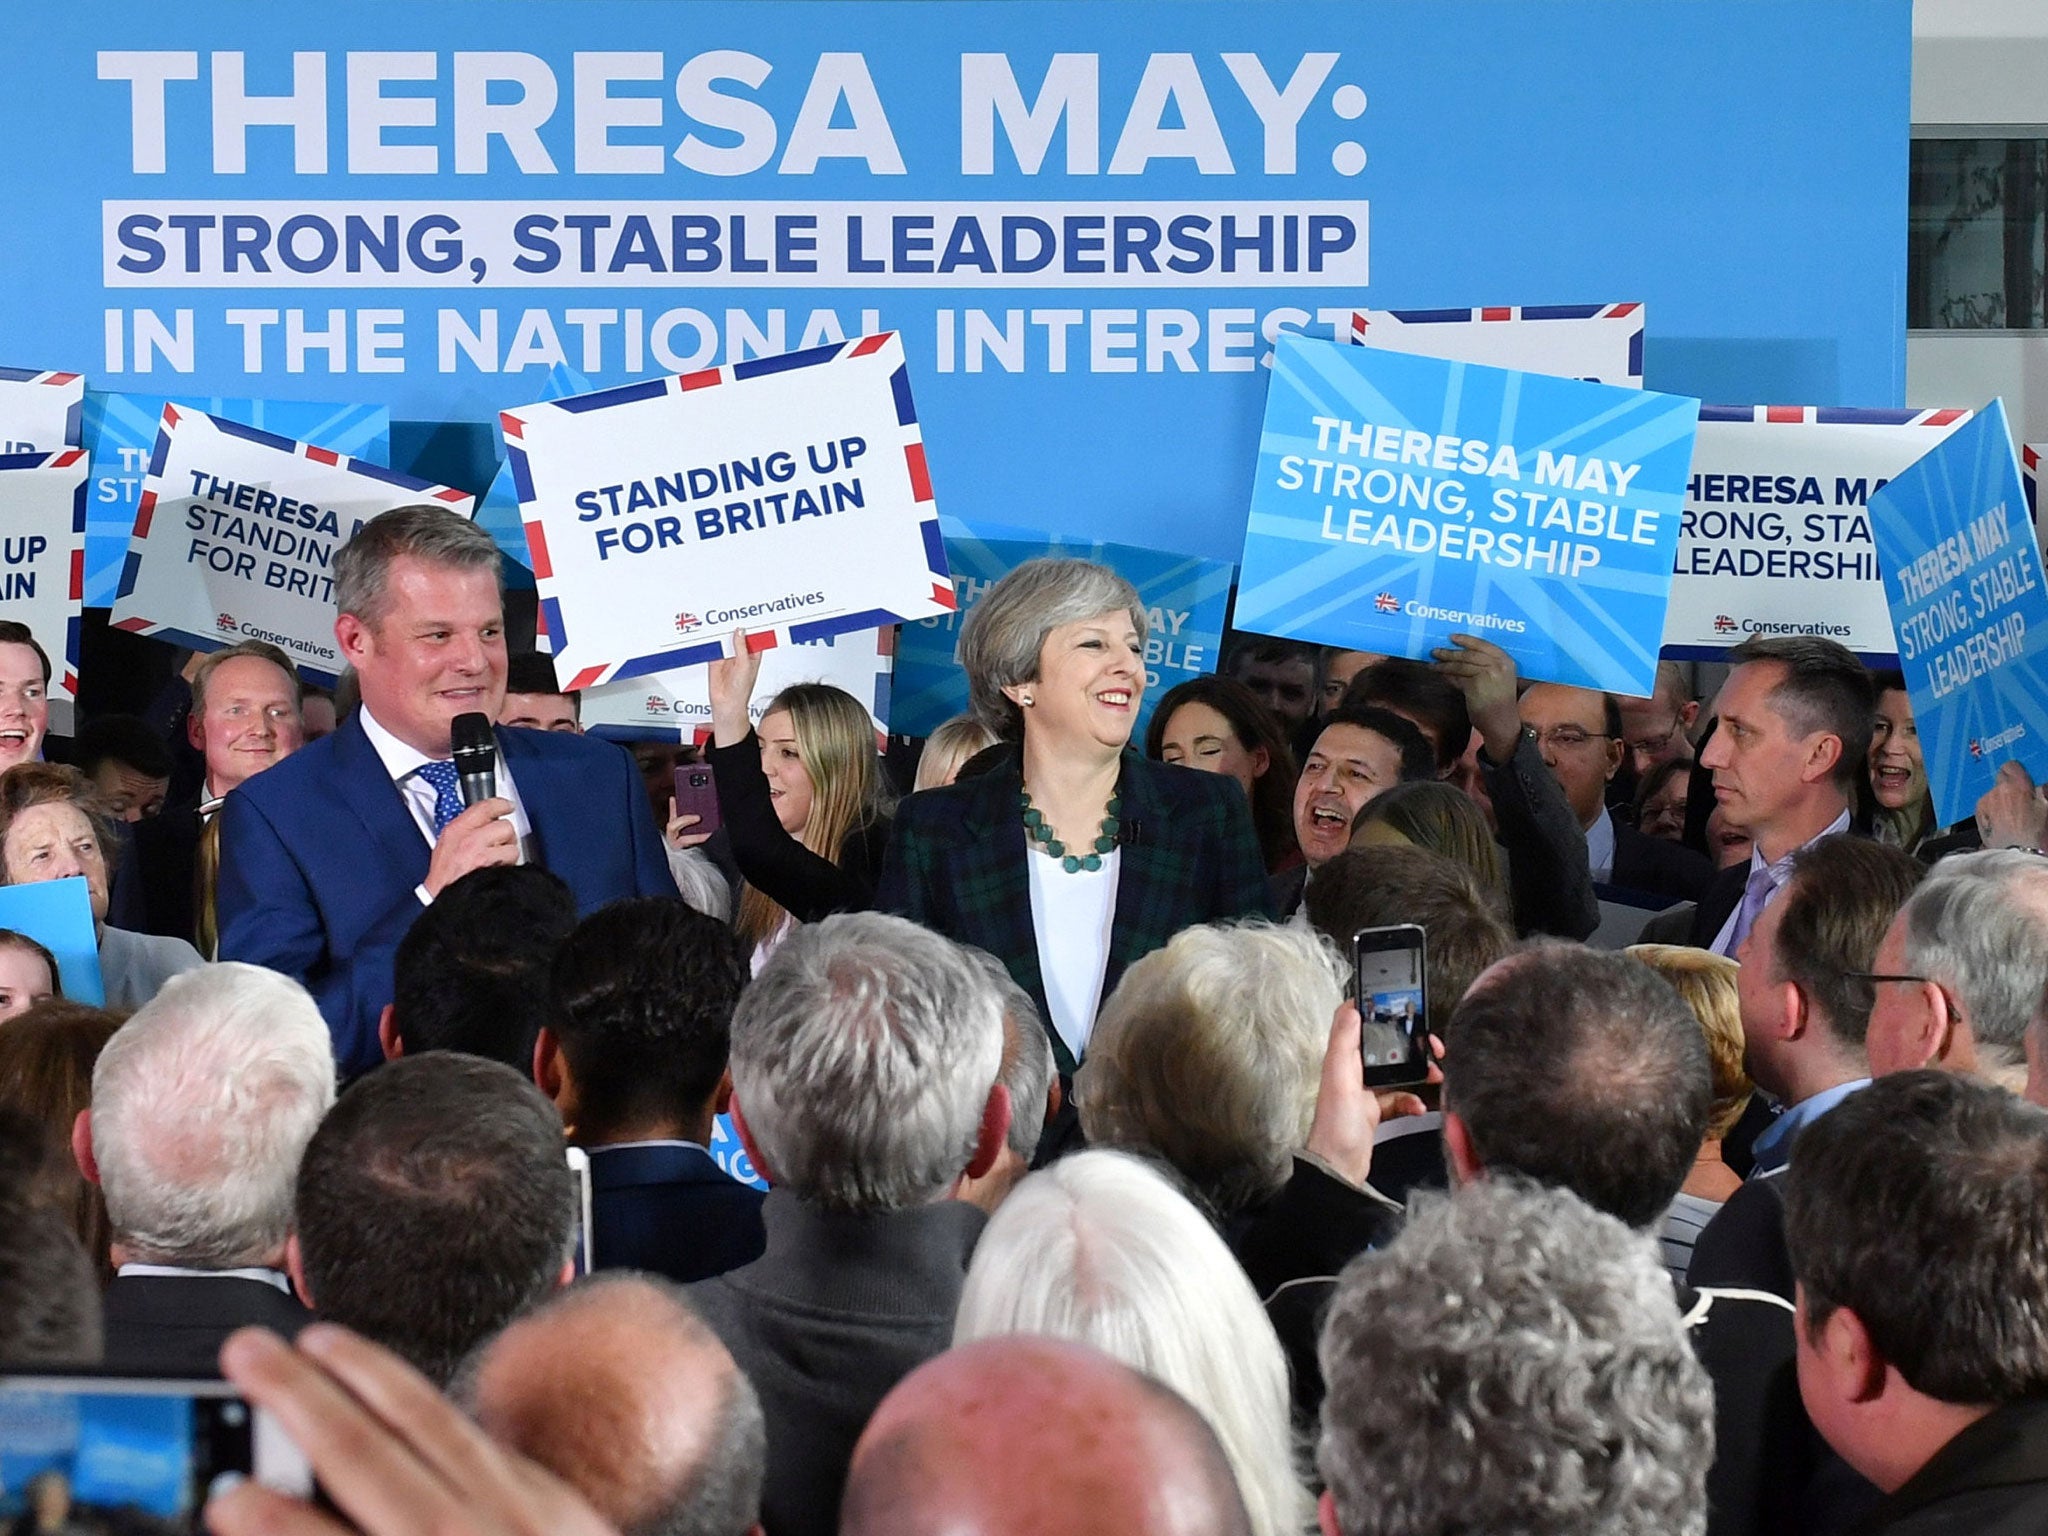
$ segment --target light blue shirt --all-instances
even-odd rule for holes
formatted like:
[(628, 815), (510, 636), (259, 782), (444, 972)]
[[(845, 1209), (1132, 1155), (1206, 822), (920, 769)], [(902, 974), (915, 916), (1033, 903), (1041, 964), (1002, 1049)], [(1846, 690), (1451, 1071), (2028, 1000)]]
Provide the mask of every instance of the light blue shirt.
[(1603, 805), (1597, 818), (1585, 831), (1590, 877), (1597, 882), (1611, 882), (1616, 840), (1613, 822), (1609, 810)]
[(1779, 1172), (1788, 1165), (1794, 1142), (1800, 1131), (1855, 1092), (1869, 1086), (1871, 1079), (1866, 1077), (1853, 1080), (1822, 1091), (1788, 1108), (1758, 1136), (1753, 1147), (1754, 1164), (1751, 1178)]

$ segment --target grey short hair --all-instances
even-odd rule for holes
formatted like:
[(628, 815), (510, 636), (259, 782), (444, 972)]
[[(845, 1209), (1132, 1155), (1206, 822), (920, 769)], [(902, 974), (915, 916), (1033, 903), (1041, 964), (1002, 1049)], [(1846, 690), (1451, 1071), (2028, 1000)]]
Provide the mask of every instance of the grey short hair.
[(1097, 1149), (1071, 1154), (1021, 1181), (992, 1217), (969, 1267), (952, 1336), (956, 1344), (1008, 1334), (1047, 1335), (1091, 1346), (1175, 1389), (1208, 1421), (1232, 1466), (1255, 1536), (1294, 1536), (1313, 1527), (1313, 1507), (1297, 1466), (1290, 1422), (1288, 1366), (1280, 1342), (1245, 1272), (1209, 1221), (1155, 1168), (1129, 1154)]
[(2024, 1060), (2024, 1035), (2048, 988), (2048, 860), (2031, 853), (2008, 849), (1954, 855), (1941, 861), (1904, 904), (1904, 966), (1943, 985), (1954, 992), (1977, 1045), (2000, 1067), (2015, 1067)]
[(1432, 1536), (1448, 1530), (1513, 1531), (1523, 1536), (1699, 1536), (1706, 1528), (1705, 1482), (1714, 1447), (1713, 1385), (1692, 1350), (1655, 1244), (1564, 1191), (1489, 1177), (1446, 1197), (1419, 1196), (1405, 1230), (1392, 1244), (1347, 1266), (1331, 1303), (1317, 1350), (1327, 1389), (1317, 1458), (1345, 1536)]
[(1148, 632), (1148, 613), (1134, 585), (1109, 567), (1087, 560), (1049, 557), (1028, 561), (1006, 574), (973, 605), (961, 627), (957, 656), (968, 680), (972, 713), (1000, 740), (1017, 741), (1022, 737), (1022, 710), (1002, 693), (1003, 688), (1037, 680), (1044, 643), (1051, 630), (1114, 610), (1128, 610), (1142, 642)]
[(1045, 1024), (1032, 998), (993, 954), (973, 946), (960, 946), (997, 992), (1003, 1008), (1004, 1047), (999, 1079), (1010, 1094), (1012, 1114), (1006, 1144), (1028, 1166), (1033, 1159), (1044, 1130), (1049, 1089), (1056, 1066)]
[(795, 927), (740, 999), (731, 1029), (731, 1071), (742, 1116), (777, 1183), (829, 1208), (853, 1211), (898, 1209), (940, 1199), (972, 1162), (985, 1108), (1000, 1069), (1003, 1040), (1000, 998), (985, 977), (953, 942), (898, 916), (854, 912)]
[(139, 1261), (218, 1269), (266, 1261), (281, 1247), (292, 1228), (295, 1180), (305, 1148), (336, 1097), (330, 1033), (312, 998), (299, 983), (260, 966), (221, 962), (174, 977), (112, 1037), (97, 1059), (92, 1084), (92, 1140), (114, 1237)]
[(1091, 1144), (1133, 1147), (1161, 1155), (1225, 1216), (1280, 1190), (1310, 1127), (1333, 1015), (1343, 997), (1348, 970), (1329, 943), (1305, 927), (1249, 922), (1191, 927), (1131, 966), (1102, 1008), (1074, 1086), (1083, 1130)]
[(332, 565), (337, 612), (352, 615), (372, 628), (380, 622), (386, 606), (388, 574), (393, 563), (401, 557), (463, 569), (486, 569), (501, 577), (500, 554), (488, 531), (444, 506), (418, 504), (386, 511), (364, 523), (336, 554)]

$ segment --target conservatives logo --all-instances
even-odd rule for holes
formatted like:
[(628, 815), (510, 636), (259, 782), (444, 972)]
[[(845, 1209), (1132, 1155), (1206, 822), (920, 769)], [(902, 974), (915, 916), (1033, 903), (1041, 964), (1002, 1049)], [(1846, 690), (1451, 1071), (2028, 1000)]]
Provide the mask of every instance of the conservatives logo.
[(1374, 605), (1377, 612), (1387, 614), (1399, 612), (1400, 604), (1398, 598), (1389, 592), (1382, 592), (1376, 596)]
[(679, 612), (675, 620), (675, 628), (680, 633), (687, 633), (699, 627), (702, 622), (697, 615), (689, 612)]
[(234, 632), (237, 627), (237, 621), (228, 613), (222, 612), (217, 614), (216, 623), (217, 629), (223, 632)]
[(1722, 614), (1716, 616), (1714, 620), (1714, 628), (1717, 633), (1730, 633), (1736, 631), (1739, 627), (1737, 621), (1729, 616)]
[(645, 711), (650, 714), (665, 714), (669, 712), (670, 706), (667, 700), (657, 695), (648, 695), (645, 701)]

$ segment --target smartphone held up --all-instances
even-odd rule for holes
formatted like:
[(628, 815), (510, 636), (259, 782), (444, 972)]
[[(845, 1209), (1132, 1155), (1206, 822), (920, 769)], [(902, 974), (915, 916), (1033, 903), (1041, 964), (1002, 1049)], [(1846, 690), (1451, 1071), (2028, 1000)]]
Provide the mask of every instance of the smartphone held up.
[(1427, 1081), (1431, 1059), (1427, 999), (1426, 937), (1422, 927), (1413, 923), (1358, 930), (1353, 941), (1356, 1000), (1361, 1020), (1361, 1052), (1365, 1085), (1377, 1089), (1419, 1085)]

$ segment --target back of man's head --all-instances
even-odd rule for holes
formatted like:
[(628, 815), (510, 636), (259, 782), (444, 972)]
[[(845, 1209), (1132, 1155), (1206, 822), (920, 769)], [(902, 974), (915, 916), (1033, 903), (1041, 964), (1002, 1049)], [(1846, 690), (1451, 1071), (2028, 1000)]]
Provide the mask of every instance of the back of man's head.
[(293, 1220), (293, 1188), (304, 1150), (335, 1099), (331, 1035), (311, 997), (299, 983), (259, 966), (225, 963), (201, 967), (172, 979), (110, 1038), (94, 1065), (88, 1151), (103, 1190), (115, 1243), (129, 1260), (208, 1270), (279, 1263)]
[(1450, 1026), (1457, 1045), (1447, 1058), (1444, 1104), (1463, 1129), (1445, 1128), (1454, 1158), (1460, 1134), (1480, 1169), (1569, 1189), (1594, 1207), (1640, 1230), (1661, 1220), (1697, 1156), (1711, 1107), (1711, 1065), (1699, 1023), (1672, 987), (1634, 957), (1547, 942), (1512, 955), (1482, 976), (1459, 1003)]
[(1774, 904), (1780, 909), (1771, 946), (1771, 981), (1797, 985), (1832, 1047), (1860, 1059), (1875, 993), (1867, 974), (1874, 969), (1874, 955), (1890, 924), (1926, 871), (1922, 865), (1903, 850), (1850, 834), (1836, 834), (1802, 848), (1794, 855), (1791, 874)]
[(1012, 1113), (1006, 1143), (1020, 1173), (1031, 1164), (1048, 1117), (1049, 1093), (1056, 1068), (1045, 1026), (1034, 1001), (993, 954), (978, 948), (963, 945), (961, 949), (996, 991), (1002, 1004), (1004, 1041), (998, 1079), (1009, 1093)]
[(1440, 1037), (1448, 1037), (1451, 1017), (1460, 998), (1478, 976), (1509, 953), (1516, 941), (1495, 900), (1483, 891), (1468, 869), (1422, 848), (1383, 843), (1353, 848), (1319, 867), (1303, 898), (1308, 923), (1349, 955), (1356, 932), (1369, 928), (1414, 922), (1425, 930), (1429, 1028)]
[(411, 925), (396, 951), (390, 1033), (399, 1055), (438, 1050), (468, 1052), (529, 1072), (537, 1033), (547, 1021), (547, 979), (555, 952), (576, 924), (576, 901), (566, 881), (537, 865), (482, 867), (449, 884)]
[(92, 1263), (72, 1226), (65, 1208), (68, 1182), (47, 1128), (12, 1107), (0, 1106), (0, 1267), (0, 1362), (13, 1366), (50, 1364), (87, 1365), (99, 1363), (102, 1346), (100, 1288)]
[(484, 1345), (464, 1366), (454, 1392), (494, 1440), (542, 1464), (580, 1492), (625, 1536), (744, 1536), (758, 1521), (766, 1457), (765, 1425), (756, 1393), (716, 1335), (698, 1318), (681, 1289), (651, 1276), (618, 1273), (584, 1280), (516, 1320)]
[(672, 898), (638, 898), (612, 903), (578, 924), (553, 959), (549, 1028), (559, 1047), (569, 1083), (568, 1116), (583, 1143), (690, 1135), (708, 1114), (726, 1069), (733, 1009), (748, 979), (748, 968), (730, 927)]
[(1415, 722), (1432, 745), (1439, 775), (1449, 770), (1464, 753), (1471, 737), (1471, 721), (1464, 695), (1455, 684), (1429, 663), (1391, 656), (1370, 665), (1355, 675), (1342, 701), (1344, 707), (1378, 706)]
[(1835, 641), (1817, 636), (1753, 636), (1732, 649), (1727, 657), (1731, 664), (1774, 663), (1781, 669), (1768, 701), (1797, 738), (1821, 733), (1834, 734), (1842, 744), (1831, 777), (1854, 804), (1856, 786), (1866, 773), (1876, 705), (1869, 673), (1854, 654)]
[[(1806, 1126), (1796, 1144), (1785, 1186), (1786, 1234), (1810, 1340), (1839, 1308), (1855, 1315), (1881, 1362), (1895, 1369), (1913, 1391), (1950, 1404), (1999, 1404), (2048, 1394), (2048, 1144), (2048, 1113), (1980, 1079), (1922, 1069), (1886, 1075)], [(1855, 1447), (1836, 1446), (1854, 1466), (1861, 1460)]]
[(1706, 1528), (1705, 1476), (1712, 1457), (1713, 1387), (1688, 1342), (1671, 1284), (1652, 1244), (1565, 1191), (1490, 1179), (1446, 1197), (1423, 1196), (1394, 1243), (1347, 1266), (1330, 1305), (1317, 1352), (1326, 1386), (1317, 1459), (1340, 1536), (1439, 1536), (1448, 1532), (1515, 1532), (1519, 1536), (1695, 1536)]
[(899, 917), (856, 912), (796, 927), (742, 996), (733, 1019), (731, 1056), (736, 1108), (765, 1177), (804, 1198), (845, 1211), (888, 1210), (941, 1199), (976, 1159), (1003, 1051), (1001, 1000), (987, 980), (953, 942)]
[(1978, 1053), (1987, 1069), (2010, 1071), (2023, 1064), (2025, 1032), (2048, 990), (2048, 860), (2029, 852), (2007, 849), (1950, 856), (1931, 872), (1903, 907), (1904, 968), (1947, 989), (1967, 1024)]
[(875, 1410), (855, 1450), (841, 1511), (840, 1536), (1036, 1536), (1042, 1532), (1117, 1532), (1119, 1536), (1250, 1536), (1248, 1520), (1221, 1448), (1202, 1417), (1169, 1388), (1086, 1347), (1051, 1339), (1016, 1335), (960, 1346), (924, 1364), (898, 1384)]
[(347, 1325), (397, 1352), (441, 1384), (470, 1349), (560, 1282), (570, 1250), (577, 1202), (556, 1111), (530, 1080), (497, 1063), (456, 1052), (433, 1052), (388, 1063), (344, 1093), (307, 1148), (298, 1179), (296, 1275), (308, 1304), (323, 1318)]

